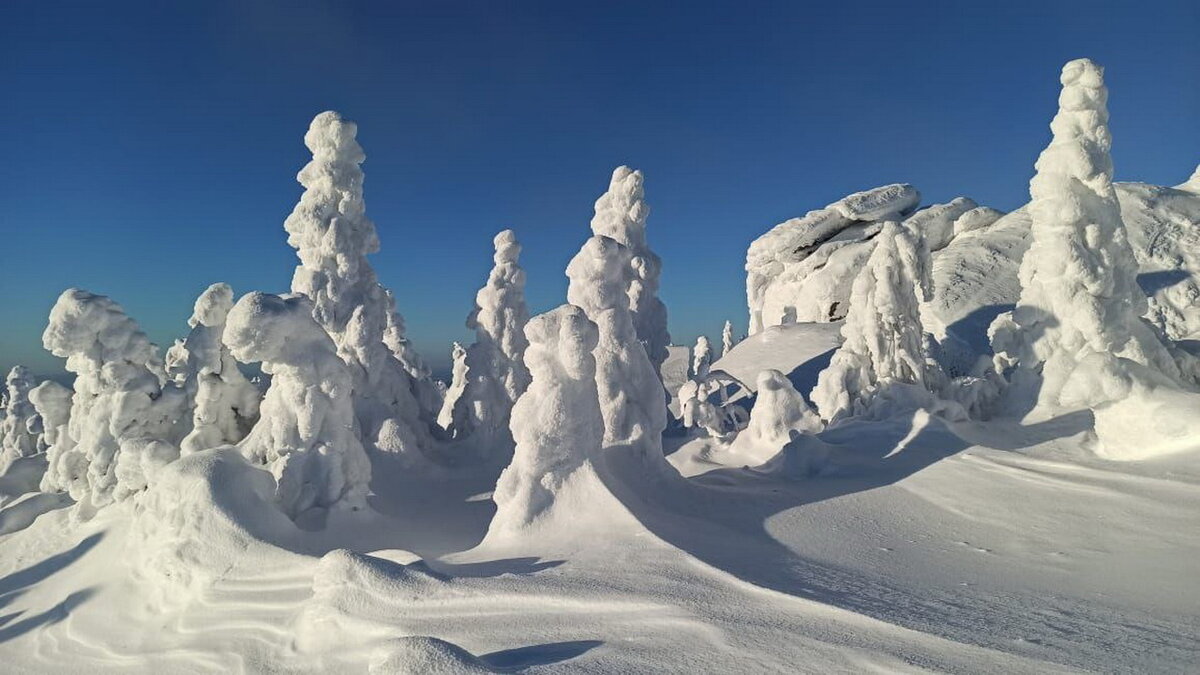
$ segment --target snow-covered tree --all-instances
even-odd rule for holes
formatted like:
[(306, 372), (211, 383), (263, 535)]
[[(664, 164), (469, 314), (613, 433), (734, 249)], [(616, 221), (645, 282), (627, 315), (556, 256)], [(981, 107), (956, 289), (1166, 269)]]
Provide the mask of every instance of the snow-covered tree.
[(594, 353), (596, 361), (596, 379), (604, 423), (605, 447), (628, 446), (652, 476), (669, 469), (663, 454), (661, 436), (666, 424), (666, 404), (658, 374), (637, 337), (629, 308), (628, 279), (630, 272), (629, 251), (617, 241), (605, 236), (592, 236), (568, 265), (568, 302), (580, 308), (598, 328), (598, 343)]
[(646, 225), (649, 209), (644, 200), (643, 174), (626, 166), (620, 166), (613, 171), (608, 190), (595, 202), (595, 214), (591, 222), (593, 235), (610, 237), (629, 250), (629, 263), (632, 272), (627, 281), (630, 311), (638, 338), (643, 344), (657, 374), (666, 359), (670, 342), (666, 307), (658, 297), (662, 260), (649, 248), (646, 238)]
[(815, 413), (785, 375), (777, 370), (769, 369), (759, 373), (757, 380), (757, 394), (747, 427), (740, 432), (733, 447), (744, 453), (756, 454), (761, 461), (766, 461), (790, 441), (792, 432), (816, 433), (822, 430), (821, 418)]
[(476, 295), (475, 308), (467, 318), (467, 327), (476, 330), (476, 340), (466, 352), (467, 381), (465, 393), (456, 403), (463, 410), (455, 416), (463, 420), (464, 428), (456, 428), (456, 437), (482, 432), (486, 440), (507, 434), (509, 417), (513, 404), (529, 384), (530, 376), (524, 362), (524, 353), (528, 343), (523, 329), (529, 317), (524, 295), (525, 273), (519, 265), (520, 246), (512, 230), (504, 230), (494, 237), (494, 266), (485, 285)]
[(445, 394), (444, 401), (437, 419), (438, 426), (454, 437), (457, 430), (466, 426), (466, 421), (460, 417), (456, 418), (456, 414), (465, 415), (467, 411), (466, 407), (459, 404), (467, 387), (468, 370), (467, 357), (467, 351), (459, 342), (452, 343), (451, 357), (452, 361), (451, 382)]
[(67, 427), (69, 422), (74, 391), (52, 380), (45, 380), (29, 391), (29, 398), (37, 412), (42, 428), (42, 434), (39, 440), (39, 451), (46, 451), (57, 444), (60, 438), (68, 437)]
[(513, 460), (501, 475), (494, 494), (497, 510), (491, 529), (512, 529), (527, 525), (550, 507), (568, 477), (587, 462), (598, 456), (603, 441), (605, 426), (597, 390), (595, 351), (599, 340), (599, 330), (579, 307), (564, 305), (528, 321), (524, 331), (528, 339), (525, 359), (532, 376), (531, 384), (518, 400), (512, 411), (511, 428), (516, 445)]
[[(297, 176), (306, 191), (285, 223), (289, 244), (296, 249), (300, 262), (293, 275), (292, 292), (305, 294), (311, 301), (314, 317), (330, 336), (352, 373), (354, 409), (366, 442), (382, 450), (415, 457), (428, 438), (428, 428), (421, 420), (411, 375), (384, 342), (385, 331), (403, 326), (394, 314), (394, 302), (379, 282), (366, 256), (380, 250), (374, 223), (365, 216), (362, 163), (366, 157), (356, 140), (357, 126), (334, 112), (323, 112), (314, 118), (304, 140), (314, 157)], [(394, 422), (387, 427), (394, 433), (385, 440), (378, 434), (388, 419)], [(406, 344), (401, 334), (391, 336), (397, 347)]]
[(723, 327), (722, 334), (722, 351), (721, 356), (724, 357), (730, 352), (736, 343), (734, 335), (733, 328), (731, 321), (726, 320)]
[(35, 419), (37, 412), (29, 397), (30, 392), (34, 385), (34, 379), (26, 367), (18, 365), (12, 368), (6, 378), (6, 394), (3, 407), (4, 415), (0, 424), (0, 471), (14, 460), (35, 454), (38, 450), (38, 434), (36, 430), (40, 425), (40, 420)]
[(692, 373), (695, 379), (702, 380), (707, 377), (711, 369), (712, 355), (712, 348), (709, 339), (705, 336), (701, 334), (698, 338), (692, 354)]
[(365, 507), (371, 471), (370, 463), (358, 436), (352, 396), (353, 378), (328, 333), (314, 321), (311, 301), (300, 295), (279, 296), (255, 292), (242, 297), (228, 313), (222, 339), (237, 360), (248, 363), (261, 361), (263, 370), (272, 376), (271, 384), (261, 404), (259, 421), (239, 446), (248, 460), (265, 466), (276, 477), (276, 499), (282, 510), (294, 519), (313, 507), (358, 509)]
[[(259, 392), (243, 375), (222, 339), (226, 318), (233, 305), (233, 291), (228, 284), (217, 283), (210, 286), (197, 298), (189, 324), (192, 329), (187, 337), (173, 350), (185, 360), (185, 389), (194, 402), (192, 428), (181, 444), (182, 452), (187, 453), (238, 442), (247, 434), (257, 416), (259, 403)], [(172, 376), (170, 364), (167, 373)]]
[(66, 435), (60, 434), (48, 451), (48, 468), (41, 485), (45, 491), (66, 491), (86, 510), (100, 507), (144, 489), (157, 469), (178, 457), (179, 421), (185, 416), (185, 392), (171, 384), (164, 386), (148, 365), (155, 361), (154, 347), (135, 323), (112, 299), (77, 289), (68, 289), (58, 298), (43, 336), (43, 345), (54, 355), (67, 358), (66, 369), (76, 374), (74, 395)]
[[(1051, 124), (1053, 139), (1036, 162), (1036, 174), (1030, 184), (1031, 244), (1020, 265), (1021, 296), (1014, 310), (997, 318), (990, 331), (998, 368), (1005, 370), (1016, 366), (1012, 376), (1013, 391), (1045, 405), (1083, 407), (1120, 397), (1128, 390), (1126, 361), (1136, 363), (1175, 380), (1179, 372), (1165, 347), (1142, 318), (1147, 308), (1147, 298), (1136, 282), (1138, 266), (1129, 242), (1112, 182), (1111, 141), (1102, 68), (1087, 58), (1067, 62), (1062, 71), (1059, 110)], [(1087, 374), (1079, 368), (1087, 362)]]
[(821, 372), (811, 397), (822, 418), (831, 422), (850, 416), (867, 413), (879, 399), (923, 397), (927, 389), (941, 387), (940, 376), (928, 357), (920, 316), (920, 302), (928, 297), (931, 284), (928, 253), (916, 235), (895, 221), (886, 223), (877, 238), (878, 242), (866, 265), (854, 280), (848, 312), (841, 331), (844, 341), (835, 353), (829, 366)]

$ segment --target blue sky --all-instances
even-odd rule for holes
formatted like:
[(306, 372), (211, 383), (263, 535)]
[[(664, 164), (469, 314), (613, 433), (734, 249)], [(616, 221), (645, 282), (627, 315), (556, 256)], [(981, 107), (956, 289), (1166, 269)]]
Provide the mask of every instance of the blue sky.
[(276, 0), (80, 4), (10, 0), (0, 5), (0, 80), (3, 84), (0, 185), (0, 368), (22, 361), (45, 375), (62, 369), (39, 345), (47, 313), (60, 291), (73, 285), (112, 296), (163, 346), (184, 332), (194, 297), (213, 281), (229, 281), (237, 292), (287, 290), (295, 260), (281, 227), (301, 191), (293, 177), (307, 160), (301, 137), (313, 114), (332, 108), (359, 122), (369, 208), (384, 246), (374, 259), (381, 281), (394, 290), (417, 345), (431, 362), (444, 364), (450, 340), (468, 338), (463, 321), (490, 265), (490, 240), (495, 231), (512, 226), (523, 241), (532, 309), (540, 312), (564, 301), (564, 265), (586, 237), (592, 205), (614, 166), (625, 163), (645, 171), (652, 245), (664, 260), (663, 293), (676, 341), (689, 342), (703, 331), (716, 338), (725, 317), (745, 329), (743, 259), (747, 243), (774, 224), (860, 189), (901, 180), (918, 186), (929, 203), (963, 194), (1007, 211), (1024, 203), (1033, 161), (1047, 140), (1062, 62), (1086, 55), (1107, 66), (1117, 178), (1167, 184), (1183, 182), (1200, 159), (1200, 2), (1168, 2), (717, 3), (291, 2)]

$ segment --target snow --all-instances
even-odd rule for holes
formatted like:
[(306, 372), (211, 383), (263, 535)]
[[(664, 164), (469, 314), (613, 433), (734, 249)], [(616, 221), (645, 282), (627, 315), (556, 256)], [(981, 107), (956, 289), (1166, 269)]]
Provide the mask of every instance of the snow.
[(364, 509), (372, 467), (360, 442), (352, 398), (353, 384), (349, 366), (343, 362), (332, 339), (313, 318), (312, 304), (302, 295), (279, 296), (256, 292), (243, 296), (229, 312), (223, 338), (235, 358), (246, 363), (261, 362), (263, 371), (271, 375), (271, 384), (261, 404), (259, 421), (238, 448), (253, 463), (265, 466), (275, 480), (275, 500), (284, 513), (295, 519), (311, 509)]
[(726, 320), (723, 326), (722, 333), (722, 350), (721, 355), (722, 357), (728, 354), (736, 343), (734, 336), (733, 327), (731, 321)]
[(466, 390), (468, 379), (467, 351), (459, 342), (453, 342), (451, 350), (451, 382), (445, 394), (442, 406), (437, 418), (437, 425), (453, 437), (456, 431), (462, 429), (465, 433), (467, 421), (463, 417), (469, 413), (469, 409), (465, 406), (460, 404)]
[(821, 431), (823, 427), (820, 417), (816, 414), (786, 376), (778, 370), (769, 369), (761, 372), (757, 378), (756, 397), (750, 413), (748, 426), (738, 434), (732, 446), (733, 450), (745, 455), (755, 465), (765, 463), (777, 454), (791, 441), (793, 432), (812, 434)]
[(44, 426), (30, 397), (31, 391), (34, 387), (33, 377), (24, 366), (16, 366), (11, 369), (6, 378), (6, 394), (3, 404), (3, 415), (0, 419), (0, 470), (18, 459), (30, 456), (39, 451), (41, 430)]

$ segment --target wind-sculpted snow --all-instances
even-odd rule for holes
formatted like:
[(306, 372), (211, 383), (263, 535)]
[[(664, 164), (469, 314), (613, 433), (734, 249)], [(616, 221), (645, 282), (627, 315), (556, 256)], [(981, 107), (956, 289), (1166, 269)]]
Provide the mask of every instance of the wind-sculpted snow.
[(186, 453), (238, 442), (247, 434), (257, 417), (259, 404), (259, 392), (243, 375), (222, 339), (227, 315), (233, 304), (233, 291), (226, 283), (211, 284), (197, 299), (189, 323), (191, 330), (187, 337), (178, 343), (174, 355), (183, 362), (175, 368), (182, 368), (183, 384), (193, 404), (191, 430), (181, 443), (181, 452)]
[[(284, 226), (301, 262), (294, 272), (291, 290), (310, 297), (314, 317), (332, 339), (353, 378), (353, 402), (365, 442), (377, 448), (414, 459), (428, 443), (427, 427), (419, 420), (420, 409), (409, 372), (393, 353), (409, 348), (401, 333), (403, 324), (394, 311), (394, 302), (379, 282), (366, 256), (380, 250), (374, 223), (366, 217), (363, 196), (363, 151), (356, 140), (357, 126), (334, 112), (325, 112), (314, 118), (304, 140), (314, 157), (297, 176), (305, 191)], [(378, 434), (388, 420), (394, 433), (386, 440)], [(392, 351), (384, 343), (385, 331), (391, 331)]]
[(667, 348), (671, 341), (667, 326), (667, 310), (658, 296), (662, 264), (660, 258), (649, 248), (646, 237), (646, 223), (650, 210), (644, 201), (643, 174), (624, 165), (614, 170), (608, 190), (595, 202), (595, 214), (590, 224), (593, 235), (609, 237), (627, 248), (631, 273), (627, 280), (629, 307), (636, 332), (657, 372), (667, 357)]
[(792, 440), (793, 431), (805, 434), (814, 434), (824, 429), (821, 420), (783, 373), (777, 370), (764, 370), (757, 377), (757, 395), (751, 411), (747, 427), (739, 432), (731, 448), (753, 460), (755, 464), (761, 464), (772, 458)]
[(352, 379), (347, 365), (338, 357), (336, 345), (312, 316), (312, 305), (304, 295), (278, 296), (256, 292), (242, 297), (229, 313), (223, 337), (235, 358), (246, 363), (261, 362), (263, 371), (272, 376), (271, 384), (260, 407), (260, 420), (238, 447), (250, 461), (266, 466), (276, 481), (276, 500), (282, 510), (294, 519), (312, 507), (364, 509), (372, 469), (359, 438), (352, 400)]
[(524, 296), (525, 274), (519, 265), (520, 246), (512, 230), (504, 230), (494, 237), (494, 264), (486, 285), (477, 292), (475, 308), (467, 319), (467, 327), (476, 330), (476, 341), (465, 353), (466, 389), (456, 401), (454, 436), (458, 437), (481, 433), (480, 443), (504, 445), (512, 406), (529, 384), (530, 374), (524, 363), (524, 353), (528, 343), (523, 330), (529, 316)]
[(0, 472), (13, 461), (32, 455), (39, 451), (43, 424), (34, 405), (29, 398), (34, 385), (34, 378), (24, 366), (14, 366), (6, 377), (6, 395), (3, 399), (0, 418)]
[(649, 474), (656, 475), (669, 469), (663, 456), (661, 437), (666, 425), (666, 403), (661, 381), (634, 329), (628, 296), (629, 250), (609, 237), (592, 236), (567, 266), (568, 284), (567, 301), (582, 309), (599, 330), (598, 343), (594, 352), (596, 360), (596, 379), (604, 422), (604, 442), (606, 447), (623, 446), (635, 455)]
[(44, 491), (66, 491), (82, 506), (82, 515), (144, 489), (158, 469), (178, 457), (178, 422), (184, 417), (185, 393), (172, 384), (163, 385), (147, 364), (154, 360), (154, 348), (136, 324), (112, 299), (73, 288), (62, 294), (51, 311), (49, 324), (43, 335), (43, 343), (50, 352), (67, 360), (67, 369), (76, 375), (73, 401), (67, 429), (47, 451), (48, 468), (42, 483)]
[(604, 439), (605, 425), (597, 390), (595, 350), (599, 341), (599, 330), (581, 309), (572, 305), (564, 305), (529, 321), (525, 329), (529, 346), (524, 355), (533, 380), (513, 409), (511, 427), (516, 446), (513, 460), (500, 476), (493, 498), (497, 505), (497, 513), (491, 525), (491, 532), (519, 530), (531, 523), (554, 504), (569, 476), (599, 456)]

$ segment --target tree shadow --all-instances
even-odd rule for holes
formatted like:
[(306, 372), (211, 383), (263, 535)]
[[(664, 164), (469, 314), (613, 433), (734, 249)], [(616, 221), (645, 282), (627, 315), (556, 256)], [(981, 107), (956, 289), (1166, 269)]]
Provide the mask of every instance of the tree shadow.
[(95, 593), (92, 589), (84, 589), (72, 593), (56, 605), (45, 611), (0, 628), (0, 644), (9, 641), (40, 627), (57, 623), (66, 619), (74, 608), (88, 599)]
[(0, 579), (0, 607), (4, 607), (24, 593), (26, 589), (42, 581), (78, 560), (96, 545), (103, 537), (103, 533), (95, 533), (82, 540), (70, 549), (49, 557), (24, 569), (11, 573)]
[(573, 659), (603, 644), (600, 640), (579, 640), (535, 645), (499, 651), (483, 655), (477, 658), (494, 668), (512, 672), (518, 672), (527, 668), (554, 664)]
[(501, 559), (470, 563), (451, 563), (438, 560), (429, 563), (430, 568), (441, 574), (451, 577), (495, 577), (505, 575), (530, 575), (547, 569), (551, 569), (563, 564), (565, 560), (545, 560), (535, 557), (520, 557), (516, 558)]
[(1178, 269), (1142, 273), (1137, 275), (1136, 281), (1146, 295), (1151, 295), (1191, 278), (1191, 274), (1186, 270)]

